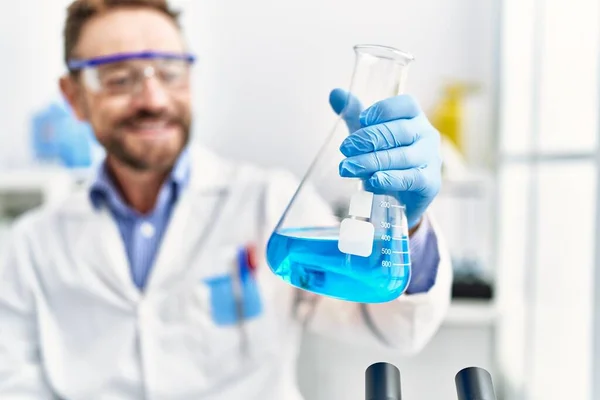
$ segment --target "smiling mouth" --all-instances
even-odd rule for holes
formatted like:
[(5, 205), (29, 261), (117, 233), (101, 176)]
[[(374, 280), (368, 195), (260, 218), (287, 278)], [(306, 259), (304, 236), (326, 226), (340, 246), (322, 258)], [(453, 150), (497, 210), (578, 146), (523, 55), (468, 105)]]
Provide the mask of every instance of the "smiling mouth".
[(153, 121), (140, 121), (127, 124), (127, 130), (137, 135), (150, 136), (160, 136), (174, 133), (176, 130), (177, 124), (171, 121), (167, 120), (157, 120)]

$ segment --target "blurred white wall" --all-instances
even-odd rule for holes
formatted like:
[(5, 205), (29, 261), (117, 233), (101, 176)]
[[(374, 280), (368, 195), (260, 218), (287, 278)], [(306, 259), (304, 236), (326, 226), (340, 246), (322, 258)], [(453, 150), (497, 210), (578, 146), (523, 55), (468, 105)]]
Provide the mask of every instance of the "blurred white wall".
[[(192, 46), (201, 56), (197, 98), (199, 136), (226, 154), (241, 157), (267, 165), (284, 165), (301, 175), (332, 125), (334, 117), (327, 104), (329, 89), (349, 86), (354, 59), (352, 46), (358, 43), (377, 43), (391, 45), (413, 53), (416, 59), (409, 74), (407, 90), (417, 96), (426, 109), (435, 101), (440, 84), (451, 78), (475, 79), (488, 88), (487, 95), (481, 99), (489, 109), (492, 94), (494, 14), (492, 1), (460, 0), (456, 2), (403, 0), (346, 1), (314, 0), (284, 2), (272, 0), (230, 1), (226, 7), (214, 0), (186, 2), (189, 12), (185, 20)], [(490, 130), (485, 121), (480, 135), (489, 136)]]
[(3, 61), (0, 65), (0, 76), (2, 90), (0, 94), (0, 107), (2, 118), (0, 125), (0, 167), (7, 165), (21, 165), (30, 159), (29, 142), (29, 118), (34, 110), (44, 106), (58, 95), (57, 80), (63, 70), (62, 61), (62, 26), (67, 0), (21, 0), (3, 2), (3, 11), (0, 15), (0, 46)]
[[(478, 81), (484, 85), (486, 95), (481, 98), (484, 115), (476, 146), (484, 147), (490, 134), (488, 115), (492, 97), (494, 47), (493, 42), (495, 14), (492, 0), (460, 0), (453, 2), (437, 0), (398, 0), (348, 1), (318, 0), (291, 1), (259, 0), (252, 1), (232, 0), (225, 4), (215, 0), (174, 0), (173, 4), (183, 7), (185, 28), (191, 47), (200, 57), (196, 78), (196, 136), (227, 155), (239, 157), (265, 165), (282, 165), (301, 175), (332, 125), (334, 117), (327, 103), (330, 88), (348, 86), (354, 60), (352, 45), (359, 43), (376, 43), (394, 46), (413, 53), (416, 59), (410, 74), (407, 90), (417, 96), (426, 109), (435, 101), (441, 84), (448, 79), (460, 78)], [(20, 163), (28, 157), (28, 120), (32, 112), (57, 96), (56, 78), (63, 72), (61, 31), (67, 0), (21, 0), (8, 2), (0, 18), (1, 44), (6, 61), (1, 65), (2, 87), (0, 104), (4, 117), (0, 126), (0, 165)]]

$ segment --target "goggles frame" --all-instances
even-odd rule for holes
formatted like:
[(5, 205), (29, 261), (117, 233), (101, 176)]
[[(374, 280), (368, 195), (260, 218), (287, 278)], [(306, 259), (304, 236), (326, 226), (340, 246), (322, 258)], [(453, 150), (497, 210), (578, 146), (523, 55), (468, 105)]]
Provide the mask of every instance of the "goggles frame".
[(191, 64), (195, 64), (196, 58), (192, 53), (179, 53), (155, 51), (145, 51), (141, 52), (130, 52), (120, 53), (104, 56), (96, 57), (88, 59), (73, 59), (68, 61), (67, 65), (70, 71), (78, 71), (86, 68), (99, 66), (112, 63), (138, 59), (150, 59), (181, 60), (186, 61)]

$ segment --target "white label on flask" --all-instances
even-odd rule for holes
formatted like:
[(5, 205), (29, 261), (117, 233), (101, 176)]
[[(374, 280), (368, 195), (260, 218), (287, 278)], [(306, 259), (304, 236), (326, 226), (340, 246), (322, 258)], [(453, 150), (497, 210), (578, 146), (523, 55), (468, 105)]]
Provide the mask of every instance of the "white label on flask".
[(349, 216), (370, 219), (371, 215), (373, 200), (373, 193), (368, 192), (364, 191), (361, 191), (354, 193), (351, 199), (349, 209)]
[(344, 219), (341, 223), (340, 228), (340, 232), (338, 244), (338, 249), (343, 253), (351, 255), (355, 255), (364, 257), (368, 257), (372, 254), (374, 235), (375, 233), (373, 225), (369, 222), (351, 219)]

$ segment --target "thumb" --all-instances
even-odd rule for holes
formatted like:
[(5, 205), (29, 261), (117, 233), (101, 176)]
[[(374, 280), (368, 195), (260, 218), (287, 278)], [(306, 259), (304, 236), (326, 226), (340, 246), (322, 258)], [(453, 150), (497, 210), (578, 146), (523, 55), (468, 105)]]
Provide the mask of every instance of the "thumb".
[(351, 94), (341, 89), (334, 89), (330, 94), (329, 101), (332, 108), (336, 114), (340, 115), (347, 125), (350, 132), (351, 133), (361, 128), (360, 119), (360, 115), (363, 110), (363, 106), (357, 98)]

